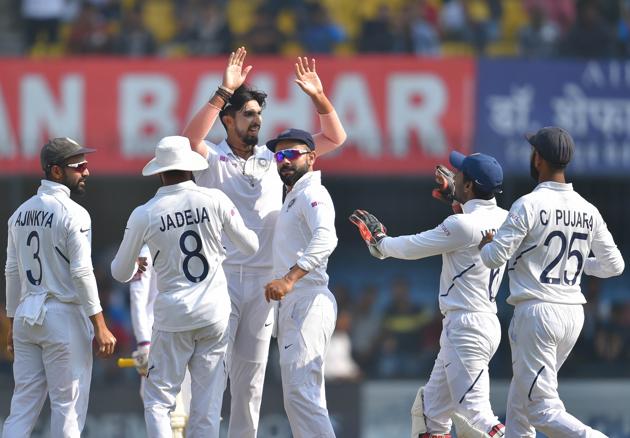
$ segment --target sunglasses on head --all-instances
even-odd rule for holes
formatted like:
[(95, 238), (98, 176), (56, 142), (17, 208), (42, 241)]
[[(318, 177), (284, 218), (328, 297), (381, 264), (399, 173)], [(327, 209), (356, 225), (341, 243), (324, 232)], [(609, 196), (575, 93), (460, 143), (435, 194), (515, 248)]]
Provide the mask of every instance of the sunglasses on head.
[(275, 151), (274, 156), (277, 163), (282, 162), (285, 158), (290, 161), (296, 160), (302, 155), (310, 153), (310, 151), (306, 151), (297, 149), (288, 149), (276, 152)]
[(68, 163), (63, 166), (65, 167), (69, 167), (80, 173), (84, 172), (88, 167), (88, 162), (89, 161), (85, 160), (77, 163)]

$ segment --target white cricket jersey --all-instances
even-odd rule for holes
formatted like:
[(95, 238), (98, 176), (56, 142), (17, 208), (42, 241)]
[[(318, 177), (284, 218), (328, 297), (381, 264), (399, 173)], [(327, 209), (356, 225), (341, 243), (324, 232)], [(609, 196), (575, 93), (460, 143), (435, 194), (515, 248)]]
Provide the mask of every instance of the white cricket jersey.
[(130, 310), (132, 325), (136, 342), (147, 342), (151, 340), (152, 329), (154, 317), (153, 312), (154, 303), (158, 292), (157, 287), (157, 279), (153, 267), (153, 260), (148, 246), (144, 245), (139, 253), (139, 257), (146, 257), (147, 261), (147, 267), (145, 272), (141, 273), (136, 273), (129, 284), (130, 300)]
[(451, 215), (444, 222), (433, 229), (415, 235), (395, 237), (386, 237), (379, 242), (378, 249), (384, 256), (402, 259), (417, 259), (442, 254), (442, 270), (440, 279), (439, 302), (440, 311), (444, 314), (454, 310), (496, 313), (496, 297), (505, 269), (504, 264), (492, 269), (485, 267), (480, 257), (478, 246), (484, 234), (488, 231), (496, 231), (504, 221), (508, 212), (497, 206), (495, 199), (488, 200), (474, 199), (465, 203), (462, 207), (464, 213)]
[(30, 296), (41, 296), (40, 306), (46, 296), (52, 296), (62, 302), (81, 304), (89, 317), (102, 311), (98, 294), (96, 289), (88, 288), (88, 296), (83, 296), (77, 292), (73, 278), (94, 276), (91, 255), (91, 219), (89, 213), (70, 198), (70, 190), (64, 185), (43, 179), (37, 193), (18, 208), (8, 220), (8, 232), (7, 260), (5, 270), (6, 278), (20, 276), (15, 288), (9, 285), (14, 281), (7, 281), (7, 316), (15, 317), (17, 306)]
[[(581, 304), (586, 302), (580, 288), (581, 273), (602, 277), (618, 275), (623, 271), (624, 262), (598, 210), (573, 190), (572, 184), (542, 182), (530, 193), (518, 199), (512, 206), (505, 222), (498, 231), (492, 242), (483, 247), (480, 255), (487, 267), (496, 267), (508, 262), (508, 273), (510, 281), (510, 295), (507, 301), (513, 305), (521, 301), (535, 299), (553, 303), (572, 304)], [(589, 257), (591, 250), (596, 257)]]
[(309, 272), (297, 282), (295, 287), (323, 286), (327, 287), (329, 278), (326, 272), (328, 258), (338, 243), (334, 224), (335, 212), (332, 200), (327, 190), (321, 183), (321, 171), (311, 171), (302, 176), (295, 184), (286, 197), (276, 223), (273, 244), (273, 272), (276, 279), (284, 276), (295, 265)]
[(173, 332), (191, 330), (215, 323), (228, 318), (231, 308), (226, 279), (221, 265), (226, 254), (221, 244), (221, 233), (225, 232), (236, 246), (245, 254), (251, 255), (258, 250), (258, 241), (254, 232), (246, 228), (237, 209), (225, 194), (218, 190), (199, 187), (192, 180), (177, 184), (161, 187), (150, 201), (134, 210), (129, 218), (121, 246), (111, 265), (113, 277), (122, 282), (128, 282), (137, 270), (136, 261), (142, 245), (146, 243), (150, 250), (157, 279), (158, 294), (154, 306), (154, 327), (159, 330)]
[(220, 189), (234, 202), (242, 216), (246, 226), (257, 234), (260, 248), (258, 253), (246, 255), (239, 251), (225, 234), (222, 241), (227, 251), (225, 265), (240, 265), (256, 268), (271, 268), (273, 259), (271, 251), (275, 221), (282, 204), (283, 184), (278, 174), (273, 154), (265, 145), (255, 146), (253, 155), (246, 160), (234, 154), (225, 140), (216, 145), (207, 141), (209, 168), (194, 173), (195, 179), (200, 186)]

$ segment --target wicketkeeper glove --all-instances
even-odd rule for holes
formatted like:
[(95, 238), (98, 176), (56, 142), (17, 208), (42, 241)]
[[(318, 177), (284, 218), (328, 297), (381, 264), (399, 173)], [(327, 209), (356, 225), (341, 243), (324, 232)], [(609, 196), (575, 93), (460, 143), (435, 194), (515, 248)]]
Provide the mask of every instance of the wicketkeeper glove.
[(148, 369), (148, 361), (150, 348), (150, 344), (145, 344), (137, 346), (137, 350), (132, 353), (132, 358), (134, 359), (137, 372), (142, 376), (146, 376)]
[(364, 210), (355, 210), (349, 218), (350, 221), (358, 227), (361, 236), (366, 243), (371, 254), (375, 257), (381, 259), (385, 258), (383, 254), (378, 250), (377, 245), (383, 238), (387, 237), (386, 228), (375, 216)]
[(446, 167), (442, 165), (437, 165), (435, 173), (435, 180), (438, 185), (432, 192), (433, 197), (451, 206), (455, 213), (461, 213), (462, 211), (461, 206), (455, 198), (455, 192), (454, 173)]

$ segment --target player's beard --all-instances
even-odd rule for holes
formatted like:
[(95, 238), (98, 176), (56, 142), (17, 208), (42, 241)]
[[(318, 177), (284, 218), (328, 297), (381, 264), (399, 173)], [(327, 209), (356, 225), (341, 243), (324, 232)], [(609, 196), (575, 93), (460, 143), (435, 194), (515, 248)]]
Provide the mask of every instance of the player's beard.
[[(240, 139), (247, 147), (252, 148), (257, 145), (259, 140), (258, 135), (260, 125), (254, 124), (248, 126), (244, 132), (237, 130), (238, 135)], [(250, 128), (259, 128), (254, 133), (250, 133)]]
[[(301, 177), (309, 171), (309, 166), (306, 162), (304, 165), (300, 167), (292, 164), (287, 164), (282, 166), (279, 170), (279, 175), (284, 184), (288, 187), (292, 187)], [(283, 172), (287, 170), (292, 170), (293, 172), (287, 174)]]
[[(73, 182), (69, 180), (68, 176), (64, 176), (64, 180), (63, 184), (67, 186), (70, 190), (71, 194), (79, 196), (83, 196), (85, 193), (86, 178), (82, 177), (78, 179)], [(82, 186), (81, 183), (85, 183)]]
[(530, 160), (530, 174), (533, 179), (537, 182), (539, 181), (539, 173), (537, 169), (535, 168), (534, 155), (533, 153)]

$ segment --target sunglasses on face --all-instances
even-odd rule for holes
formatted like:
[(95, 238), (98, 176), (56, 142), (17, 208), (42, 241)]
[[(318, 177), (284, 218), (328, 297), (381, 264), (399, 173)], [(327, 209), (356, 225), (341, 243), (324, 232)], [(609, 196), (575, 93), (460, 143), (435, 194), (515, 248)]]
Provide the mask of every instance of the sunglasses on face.
[(85, 160), (78, 163), (69, 163), (64, 165), (64, 167), (68, 167), (73, 169), (78, 172), (82, 173), (86, 170), (88, 169), (88, 162), (89, 161)]
[(274, 156), (277, 163), (281, 163), (285, 158), (290, 161), (296, 160), (302, 155), (310, 153), (310, 151), (305, 151), (297, 149), (288, 149), (280, 151), (274, 153)]

